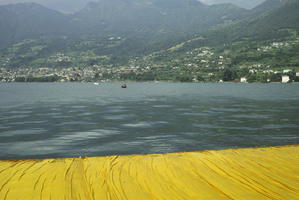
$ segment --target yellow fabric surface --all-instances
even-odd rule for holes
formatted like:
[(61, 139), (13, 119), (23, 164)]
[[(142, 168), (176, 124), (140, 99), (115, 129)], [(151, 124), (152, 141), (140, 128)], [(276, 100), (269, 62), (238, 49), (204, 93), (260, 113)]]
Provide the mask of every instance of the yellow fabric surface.
[(0, 161), (0, 200), (21, 200), (50, 199), (55, 200), (66, 199), (75, 200), (79, 199), (88, 200), (136, 200), (185, 200), (231, 199), (242, 200), (268, 199), (275, 200), (292, 200), (299, 199), (299, 146), (277, 147), (249, 149), (233, 149), (217, 151), (207, 151), (187, 153), (180, 153), (145, 155), (116, 156), (106, 157), (76, 158), (35, 160)]

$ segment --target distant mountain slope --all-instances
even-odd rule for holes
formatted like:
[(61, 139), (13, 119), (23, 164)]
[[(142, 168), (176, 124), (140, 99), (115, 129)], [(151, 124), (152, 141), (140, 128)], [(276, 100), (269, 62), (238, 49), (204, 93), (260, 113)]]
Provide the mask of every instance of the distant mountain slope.
[(283, 29), (290, 29), (294, 30), (299, 31), (299, 0), (289, 0), (283, 2), (283, 5), (269, 13), (262, 16), (256, 19), (251, 22), (250, 26), (247, 27), (248, 32), (253, 29), (256, 30), (253, 34), (257, 33), (257, 35), (263, 38), (266, 38), (270, 36), (266, 34), (274, 34), (278, 32)]
[[(6, 67), (33, 66), (45, 66), (62, 67), (89, 65), (124, 65), (131, 61), (152, 53), (157, 52), (161, 59), (165, 58), (175, 58), (174, 54), (182, 56), (190, 50), (202, 47), (215, 47), (228, 48), (235, 42), (260, 41), (280, 39), (296, 35), (299, 30), (299, 0), (290, 0), (283, 2), (276, 0), (266, 2), (262, 5), (250, 11), (239, 8), (231, 4), (223, 4), (207, 6), (195, 0), (100, 0), (99, 2), (91, 3), (81, 11), (71, 15), (66, 15), (45, 8), (36, 4), (21, 4), (0, 7), (0, 46), (5, 49), (0, 52), (0, 60)], [(7, 45), (14, 41), (15, 45)], [(19, 41), (27, 38), (32, 40)], [(66, 59), (60, 63), (61, 58)], [(4, 48), (6, 44), (9, 48)]]
[(61, 35), (66, 33), (66, 30), (70, 32), (70, 21), (69, 17), (58, 12), (44, 7), (38, 4), (32, 3), (22, 3), (13, 5), (0, 6), (0, 46), (4, 46), (13, 42), (16, 42), (23, 39), (42, 36), (45, 35)]
[(27, 2), (36, 3), (42, 5), (48, 8), (52, 9), (65, 13), (72, 13), (77, 11), (81, 9), (90, 1), (93, 1), (91, 0), (0, 0), (0, 5), (3, 5), (21, 3)]
[[(213, 48), (220, 52), (230, 52), (234, 49), (241, 54), (246, 54), (246, 51), (253, 51), (257, 55), (261, 54), (255, 50), (261, 46), (265, 45), (271, 46), (273, 42), (284, 41), (283, 44), (289, 45), (295, 43), (295, 47), (284, 55), (284, 60), (289, 54), (289, 59), (294, 59), (295, 60), (292, 65), (297, 65), (297, 52), (292, 50), (299, 48), (297, 44), (299, 29), (299, 0), (290, 0), (281, 2), (280, 6), (274, 3), (270, 5), (269, 2), (265, 2), (264, 7), (266, 11), (257, 16), (253, 15), (248, 15), (248, 17), (238, 22), (223, 26), (217, 27), (202, 34), (199, 34), (173, 46), (173, 47), (156, 52), (145, 58), (150, 60), (149, 62), (167, 63), (176, 58), (184, 59), (184, 57), (190, 57), (189, 60), (199, 54), (194, 52), (206, 51), (205, 48)], [(250, 58), (245, 56), (241, 58), (236, 55), (238, 61), (230, 60), (231, 64), (234, 63), (245, 62), (251, 59), (261, 59), (254, 57)], [(288, 63), (286, 60), (284, 64)]]
[(206, 30), (214, 25), (221, 24), (230, 20), (236, 20), (241, 18), (245, 10), (237, 7), (224, 5), (220, 6), (214, 6), (210, 7), (203, 4), (196, 0), (125, 0), (100, 0), (96, 2), (89, 3), (86, 8), (75, 14), (76, 19), (81, 28), (90, 32), (88, 33), (113, 33), (139, 35), (144, 35), (148, 37), (160, 37), (172, 35), (190, 34), (191, 33)]
[(46, 36), (59, 37), (65, 35), (75, 35), (80, 36), (84, 35), (103, 36), (108, 36), (110, 35), (117, 36), (141, 38), (150, 42), (159, 42), (188, 35), (205, 30), (216, 25), (238, 20), (244, 16), (245, 9), (230, 5), (207, 6), (196, 0), (100, 0), (96, 2), (91, 2), (82, 10), (72, 15), (66, 15), (34, 3), (24, 3), (0, 6), (0, 46), (3, 47), (14, 42), (18, 42), (23, 39), (34, 39), (40, 36)]
[(288, 1), (286, 0), (267, 0), (262, 3), (258, 5), (251, 10), (251, 15), (256, 15), (261, 14), (265, 12), (270, 11), (274, 9), (276, 9), (283, 5), (283, 4)]
[[(206, 33), (205, 36), (207, 38), (206, 42), (214, 45), (226, 43), (243, 39), (262, 40), (272, 39), (286, 37), (294, 34), (299, 31), (299, 0), (287, 0), (278, 5), (279, 4), (273, 4), (267, 9), (264, 8), (266, 11), (258, 15), (253, 15), (236, 23), (213, 30)], [(258, 7), (256, 9), (260, 11), (261, 7)], [(251, 11), (255, 13), (255, 10)]]

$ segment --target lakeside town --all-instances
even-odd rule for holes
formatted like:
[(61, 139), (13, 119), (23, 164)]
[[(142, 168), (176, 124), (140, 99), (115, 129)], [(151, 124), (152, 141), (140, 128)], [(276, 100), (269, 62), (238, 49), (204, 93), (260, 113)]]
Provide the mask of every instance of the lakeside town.
[[(191, 44), (203, 38), (195, 38), (186, 42), (180, 43), (167, 49), (154, 52), (144, 56), (130, 57), (128, 61), (123, 63), (114, 63), (112, 55), (97, 55), (94, 50), (86, 51), (83, 55), (81, 47), (75, 51), (68, 50), (60, 52), (54, 52), (42, 57), (37, 56), (42, 49), (35, 40), (26, 40), (15, 45), (4, 54), (0, 56), (0, 82), (98, 82), (121, 81), (159, 81), (182, 82), (258, 82), (266, 83), (273, 82), (281, 82), (285, 83), (298, 82), (299, 78), (297, 50), (299, 47), (299, 37), (296, 36), (279, 42), (275, 41), (264, 42), (246, 42), (232, 43), (230, 47), (225, 47), (224, 49), (205, 46), (201, 47)], [(107, 38), (109, 42), (119, 42), (119, 38)], [(26, 45), (30, 45), (29, 49)]]
[[(126, 80), (149, 81), (171, 81), (167, 80), (155, 79), (154, 75), (149, 79), (145, 77), (145, 75), (154, 71), (158, 72), (159, 70), (158, 66), (149, 67), (129, 66), (117, 67), (107, 66), (103, 67), (99, 66), (93, 66), (91, 67), (87, 67), (81, 68), (77, 67), (71, 68), (46, 68), (48, 67), (40, 68), (16, 68), (14, 69), (0, 68), (0, 81), (3, 82), (91, 82), (98, 81), (105, 82)], [(248, 75), (236, 78), (229, 81), (245, 83), (250, 82), (261, 82), (259, 81), (250, 81), (250, 76), (259, 74), (263, 74), (268, 76), (265, 82), (269, 83), (272, 82), (280, 82), (284, 83), (299, 82), (299, 72), (296, 72), (290, 69), (285, 69), (282, 71), (264, 70), (260, 71), (254, 70), (250, 70)], [(188, 79), (182, 79), (174, 80), (172, 81), (189, 82), (223, 82), (228, 81), (219, 76), (209, 80), (201, 79), (195, 76)], [(128, 78), (128, 74), (133, 75), (134, 79)], [(207, 76), (214, 76), (214, 73), (208, 73)], [(224, 71), (223, 73), (226, 77), (228, 72)], [(139, 75), (142, 78), (136, 79)], [(271, 78), (269, 77), (275, 77), (275, 79)]]
[[(152, 53), (142, 57), (133, 57), (125, 64), (111, 64), (114, 62), (104, 62), (102, 57), (92, 62), (88, 59), (95, 59), (94, 55), (88, 51), (85, 55), (73, 56), (68, 52), (63, 53), (59, 52), (45, 59), (46, 63), (39, 63), (33, 58), (33, 62), (23, 63), (24, 57), (19, 58), (14, 56), (17, 52), (12, 53), (8, 55), (0, 57), (0, 81), (3, 82), (102, 82), (117, 81), (159, 81), (182, 82), (258, 82), (266, 83), (275, 82), (291, 83), (290, 82), (299, 82), (299, 73), (297, 65), (298, 61), (296, 54), (296, 50), (299, 46), (299, 38), (294, 39), (290, 39), (283, 42), (271, 42), (267, 44), (255, 43), (246, 43), (235, 44), (232, 50), (221, 50), (209, 47), (197, 47), (182, 51), (190, 43), (201, 38), (194, 39), (177, 45), (165, 50)], [(15, 60), (20, 60), (21, 64), (17, 62)], [(36, 51), (39, 48), (32, 48)]]

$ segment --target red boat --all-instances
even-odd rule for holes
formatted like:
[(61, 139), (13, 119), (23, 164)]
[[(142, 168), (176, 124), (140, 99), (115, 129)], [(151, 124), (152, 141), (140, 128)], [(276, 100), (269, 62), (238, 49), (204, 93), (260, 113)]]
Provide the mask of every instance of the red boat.
[(127, 85), (125, 84), (120, 87), (122, 88), (127, 88)]

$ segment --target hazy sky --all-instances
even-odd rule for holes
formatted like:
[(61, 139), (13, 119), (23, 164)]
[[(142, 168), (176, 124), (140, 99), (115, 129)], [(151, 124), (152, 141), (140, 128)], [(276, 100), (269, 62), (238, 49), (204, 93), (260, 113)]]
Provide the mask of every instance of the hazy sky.
[[(73, 12), (80, 9), (84, 7), (88, 1), (97, 1), (95, 0), (0, 0), (0, 5), (5, 4), (15, 3), (24, 2), (32, 2), (39, 3), (47, 7), (65, 12)], [(263, 2), (265, 0), (198, 0), (204, 3), (209, 5), (213, 4), (222, 3), (232, 3), (241, 7), (250, 8), (252, 8), (257, 5)]]
[(206, 4), (207, 4), (211, 5), (209, 4), (225, 3), (232, 3), (241, 7), (248, 8), (252, 8), (260, 4), (266, 0), (199, 0), (202, 2)]

